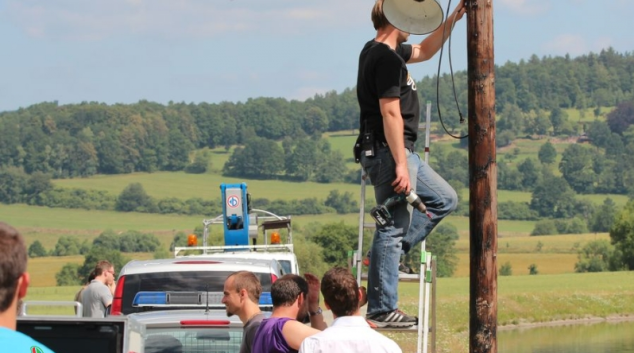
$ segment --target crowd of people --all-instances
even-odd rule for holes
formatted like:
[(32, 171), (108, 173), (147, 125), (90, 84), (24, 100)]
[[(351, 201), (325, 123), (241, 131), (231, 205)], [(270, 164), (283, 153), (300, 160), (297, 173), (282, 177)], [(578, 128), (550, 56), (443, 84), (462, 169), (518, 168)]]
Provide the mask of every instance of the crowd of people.
[[(366, 303), (366, 294), (364, 288), (359, 286), (351, 272), (347, 268), (335, 267), (326, 272), (321, 280), (310, 274), (305, 274), (305, 278), (294, 274), (287, 274), (278, 279), (271, 287), (273, 310), (268, 318), (260, 311), (259, 298), (262, 291), (259, 279), (250, 272), (242, 271), (230, 275), (225, 281), (223, 300), (228, 316), (238, 315), (244, 325), (243, 339), (239, 353), (289, 353), (293, 352), (310, 353), (345, 352), (382, 353), (401, 353), (401, 349), (395, 342), (373, 329), (368, 322), (361, 314), (360, 308)], [(319, 291), (323, 295), (325, 310), (331, 310), (334, 319), (330, 327), (327, 327), (319, 301)], [(303, 323), (310, 320), (310, 326)]]

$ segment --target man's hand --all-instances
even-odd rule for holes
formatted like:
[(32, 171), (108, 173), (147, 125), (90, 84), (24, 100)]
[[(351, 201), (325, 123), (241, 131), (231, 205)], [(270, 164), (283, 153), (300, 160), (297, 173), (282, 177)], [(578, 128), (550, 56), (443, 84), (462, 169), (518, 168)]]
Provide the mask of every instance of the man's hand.
[(304, 276), (309, 286), (309, 290), (307, 300), (308, 300), (309, 310), (313, 312), (317, 311), (319, 307), (320, 282), (317, 277), (309, 273), (305, 273)]
[(116, 286), (116, 282), (114, 281), (111, 282), (111, 283), (107, 285), (110, 290), (111, 294), (114, 295)]
[(411, 189), (410, 182), (409, 173), (407, 163), (401, 165), (397, 165), (395, 169), (396, 178), (392, 184), (390, 184), (394, 187), (394, 191), (398, 194), (407, 192)]
[(455, 21), (457, 21), (461, 19), (465, 13), (466, 13), (467, 9), (464, 3), (465, 0), (461, 0), (457, 7), (455, 9), (452, 16), (455, 16)]

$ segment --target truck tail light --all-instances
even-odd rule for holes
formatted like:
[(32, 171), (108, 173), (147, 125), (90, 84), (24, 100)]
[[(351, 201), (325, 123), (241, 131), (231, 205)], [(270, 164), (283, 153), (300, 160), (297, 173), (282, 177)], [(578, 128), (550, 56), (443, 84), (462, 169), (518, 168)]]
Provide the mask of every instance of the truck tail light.
[(125, 283), (125, 276), (120, 276), (116, 286), (112, 304), (111, 311), (110, 310), (111, 315), (122, 315), (122, 302), (123, 290)]

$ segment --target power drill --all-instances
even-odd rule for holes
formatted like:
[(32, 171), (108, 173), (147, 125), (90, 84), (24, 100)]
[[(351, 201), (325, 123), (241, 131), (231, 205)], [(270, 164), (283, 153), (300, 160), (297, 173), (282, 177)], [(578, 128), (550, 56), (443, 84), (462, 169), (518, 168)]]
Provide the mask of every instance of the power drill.
[(371, 216), (379, 226), (383, 227), (393, 225), (393, 218), (389, 210), (391, 207), (404, 200), (408, 202), (412, 207), (427, 215), (431, 220), (431, 214), (428, 212), (426, 207), (418, 195), (412, 190), (405, 194), (401, 194), (388, 198), (383, 204), (373, 207), (370, 213)]

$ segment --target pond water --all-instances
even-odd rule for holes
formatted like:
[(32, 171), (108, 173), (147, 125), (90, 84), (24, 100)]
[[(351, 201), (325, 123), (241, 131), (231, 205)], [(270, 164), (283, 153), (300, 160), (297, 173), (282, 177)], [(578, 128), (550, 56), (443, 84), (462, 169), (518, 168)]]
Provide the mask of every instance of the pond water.
[(634, 353), (634, 322), (628, 322), (605, 322), (590, 324), (580, 324), (561, 326), (542, 327), (526, 329), (504, 330), (498, 331), (498, 353)]

